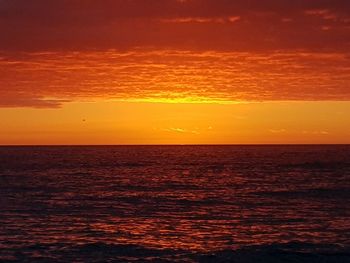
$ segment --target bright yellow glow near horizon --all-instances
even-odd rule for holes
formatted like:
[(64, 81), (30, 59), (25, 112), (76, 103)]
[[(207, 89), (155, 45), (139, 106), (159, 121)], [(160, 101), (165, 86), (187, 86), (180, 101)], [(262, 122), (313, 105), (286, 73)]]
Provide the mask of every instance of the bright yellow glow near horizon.
[(62, 108), (44, 109), (12, 108), (0, 108), (0, 145), (48, 145), (65, 144), (69, 145), (122, 144), (250, 144), (281, 143), (350, 143), (350, 102), (301, 102), (273, 102), (230, 104), (213, 104), (199, 103), (195, 104), (171, 103), (121, 102), (78, 102), (63, 104)]

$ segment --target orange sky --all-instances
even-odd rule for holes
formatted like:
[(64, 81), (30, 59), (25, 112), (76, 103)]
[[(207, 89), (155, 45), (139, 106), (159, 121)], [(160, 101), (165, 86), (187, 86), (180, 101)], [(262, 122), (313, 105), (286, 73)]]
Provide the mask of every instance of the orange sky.
[(59, 0), (48, 1), (0, 0), (0, 123), (0, 144), (106, 144), (269, 143), (350, 143), (350, 2), (338, 0), (293, 1), (269, 0), (264, 1), (194, 0), (128, 0), (102, 0)]

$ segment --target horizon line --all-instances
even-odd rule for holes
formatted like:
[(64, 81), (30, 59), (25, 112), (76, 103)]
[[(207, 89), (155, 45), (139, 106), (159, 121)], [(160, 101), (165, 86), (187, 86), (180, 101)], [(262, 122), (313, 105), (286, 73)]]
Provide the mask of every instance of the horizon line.
[(229, 144), (0, 144), (0, 147), (115, 147), (122, 146), (120, 147), (129, 146), (350, 146), (350, 143), (239, 143), (233, 144), (227, 143)]

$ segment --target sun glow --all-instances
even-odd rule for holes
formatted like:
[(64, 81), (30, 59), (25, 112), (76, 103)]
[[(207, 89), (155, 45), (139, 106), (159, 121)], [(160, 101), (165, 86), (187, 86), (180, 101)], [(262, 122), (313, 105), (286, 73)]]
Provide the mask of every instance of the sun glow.
[(213, 144), (219, 144), (292, 143), (350, 143), (350, 130), (349, 125), (350, 107), (349, 102), (258, 102), (231, 104), (203, 103), (159, 103), (98, 101), (100, 102), (75, 102), (64, 104), (61, 108), (43, 109), (0, 109), (0, 144)]

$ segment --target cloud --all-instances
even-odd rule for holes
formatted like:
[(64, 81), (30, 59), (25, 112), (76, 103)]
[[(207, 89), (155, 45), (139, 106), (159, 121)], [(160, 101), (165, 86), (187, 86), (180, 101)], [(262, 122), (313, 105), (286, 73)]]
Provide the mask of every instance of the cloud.
[(321, 130), (317, 131), (319, 130), (314, 131), (310, 131), (306, 130), (308, 131), (302, 131), (302, 134), (318, 135), (328, 135), (331, 134), (327, 131)]
[(269, 132), (277, 134), (280, 133), (284, 133), (288, 130), (284, 129), (270, 129)]
[(0, 56), (0, 106), (15, 106), (54, 107), (65, 101), (104, 100), (202, 103), (233, 103), (241, 101), (317, 100), (350, 100), (350, 55), (342, 53), (274, 52), (270, 53), (226, 52), (209, 51), (205, 52), (160, 50), (138, 50), (123, 52), (110, 50), (106, 51), (19, 53), (12, 56)]
[(190, 130), (182, 128), (170, 127), (172, 128), (167, 128), (162, 130), (169, 132), (182, 133), (196, 134), (200, 134), (201, 133), (197, 130)]
[(31, 94), (27, 96), (23, 96), (23, 95), (14, 93), (9, 96), (4, 95), (0, 90), (1, 99), (0, 100), (0, 108), (27, 107), (42, 109), (43, 108), (57, 108), (61, 107), (62, 103), (65, 103), (69, 101), (67, 100), (51, 99), (40, 97), (35, 97), (35, 96)]
[(232, 16), (228, 17), (216, 17), (212, 18), (196, 17), (186, 17), (176, 18), (166, 19), (162, 19), (159, 21), (166, 23), (234, 23), (240, 20), (240, 17), (238, 16)]

